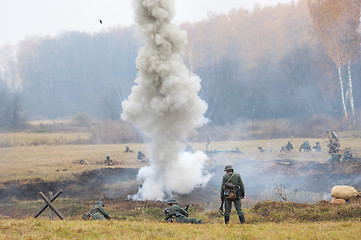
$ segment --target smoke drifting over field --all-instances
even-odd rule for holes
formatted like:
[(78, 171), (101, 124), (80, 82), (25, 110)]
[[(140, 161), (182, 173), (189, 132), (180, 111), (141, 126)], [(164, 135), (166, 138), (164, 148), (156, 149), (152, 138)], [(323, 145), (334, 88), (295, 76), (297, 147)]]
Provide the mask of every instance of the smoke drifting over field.
[(173, 193), (187, 194), (196, 187), (205, 185), (211, 177), (202, 173), (203, 165), (207, 157), (203, 152), (192, 154), (182, 152), (185, 147), (184, 141), (191, 135), (195, 133), (195, 128), (200, 127), (208, 121), (203, 115), (207, 109), (207, 104), (199, 98), (198, 93), (201, 89), (200, 78), (189, 71), (181, 59), (181, 55), (186, 42), (186, 33), (171, 23), (174, 13), (174, 0), (134, 0), (133, 3), (136, 14), (137, 32), (145, 42), (145, 46), (140, 50), (136, 61), (138, 70), (138, 75), (128, 99), (122, 103), (123, 112), (121, 116), (123, 120), (135, 124), (151, 141), (149, 148), (150, 156), (150, 166), (142, 168), (137, 176), (144, 181), (142, 187), (132, 199), (161, 200)]

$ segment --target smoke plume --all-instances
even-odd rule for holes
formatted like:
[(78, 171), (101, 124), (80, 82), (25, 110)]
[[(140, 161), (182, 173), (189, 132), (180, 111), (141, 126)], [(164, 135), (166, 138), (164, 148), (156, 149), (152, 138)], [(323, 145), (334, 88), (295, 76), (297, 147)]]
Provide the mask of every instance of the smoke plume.
[(142, 167), (137, 177), (144, 181), (137, 195), (133, 196), (133, 199), (155, 200), (162, 200), (173, 193), (185, 194), (190, 192), (196, 187), (205, 185), (212, 176), (203, 174), (203, 165), (207, 158), (203, 152), (192, 154), (183, 152), (185, 146), (184, 142), (190, 135), (195, 133), (195, 129), (206, 123), (207, 119), (203, 116), (207, 108), (207, 104), (199, 98), (198, 93), (201, 89), (200, 78), (190, 72), (183, 62), (181, 57), (186, 41), (186, 33), (171, 23), (174, 13), (174, 0), (134, 0), (133, 4), (135, 11), (137, 28), (137, 32), (146, 44), (140, 50), (136, 61), (138, 73), (136, 80), (128, 99), (122, 103), (123, 112), (121, 116), (123, 120), (134, 124), (144, 132), (151, 140), (149, 148), (150, 166)]

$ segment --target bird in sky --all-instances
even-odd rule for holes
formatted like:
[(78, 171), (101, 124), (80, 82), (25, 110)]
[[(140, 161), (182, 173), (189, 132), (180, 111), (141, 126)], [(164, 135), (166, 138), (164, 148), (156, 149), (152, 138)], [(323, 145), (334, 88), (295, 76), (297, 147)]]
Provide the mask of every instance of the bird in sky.
[(99, 20), (100, 24), (102, 24), (102, 20), (100, 18)]

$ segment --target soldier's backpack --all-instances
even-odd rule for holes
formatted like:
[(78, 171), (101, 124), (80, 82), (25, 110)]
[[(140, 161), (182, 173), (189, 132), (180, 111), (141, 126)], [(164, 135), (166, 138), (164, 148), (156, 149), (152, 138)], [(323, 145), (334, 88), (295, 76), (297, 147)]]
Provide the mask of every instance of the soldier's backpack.
[(233, 200), (237, 198), (237, 196), (235, 192), (236, 188), (237, 187), (230, 182), (234, 174), (235, 173), (233, 173), (230, 178), (225, 184), (224, 186), (225, 188), (224, 192), (224, 196), (229, 199)]

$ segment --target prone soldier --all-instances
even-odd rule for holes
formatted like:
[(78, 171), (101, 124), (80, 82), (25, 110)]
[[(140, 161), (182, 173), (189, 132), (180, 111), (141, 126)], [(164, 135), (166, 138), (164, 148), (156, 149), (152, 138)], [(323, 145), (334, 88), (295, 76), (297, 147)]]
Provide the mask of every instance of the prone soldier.
[(105, 205), (102, 201), (98, 201), (94, 204), (96, 205), (90, 210), (89, 214), (85, 214), (81, 217), (85, 220), (108, 220), (111, 218), (109, 214), (107, 213), (105, 209), (104, 210)]
[(167, 207), (164, 211), (165, 215), (166, 215), (165, 220), (173, 222), (174, 220), (179, 223), (186, 223), (199, 224), (203, 224), (202, 220), (196, 218), (192, 218), (188, 217), (188, 211), (187, 213), (188, 207), (188, 206), (184, 209), (180, 207), (175, 199), (171, 199), (168, 201), (168, 205), (171, 207)]

